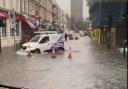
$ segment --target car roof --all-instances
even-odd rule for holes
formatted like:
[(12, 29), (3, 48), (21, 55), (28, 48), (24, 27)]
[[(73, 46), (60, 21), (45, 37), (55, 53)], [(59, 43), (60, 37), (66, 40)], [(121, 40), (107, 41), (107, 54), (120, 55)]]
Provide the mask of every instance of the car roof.
[(39, 35), (35, 35), (38, 36), (43, 36), (41, 37), (48, 36), (55, 36), (59, 35), (60, 36), (62, 34), (43, 34)]

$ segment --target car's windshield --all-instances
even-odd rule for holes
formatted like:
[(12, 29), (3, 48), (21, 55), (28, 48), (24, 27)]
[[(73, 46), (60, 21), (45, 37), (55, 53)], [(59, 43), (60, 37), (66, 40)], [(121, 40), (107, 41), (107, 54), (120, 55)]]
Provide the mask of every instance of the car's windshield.
[(40, 36), (36, 36), (34, 37), (29, 41), (32, 42), (37, 42), (40, 38)]

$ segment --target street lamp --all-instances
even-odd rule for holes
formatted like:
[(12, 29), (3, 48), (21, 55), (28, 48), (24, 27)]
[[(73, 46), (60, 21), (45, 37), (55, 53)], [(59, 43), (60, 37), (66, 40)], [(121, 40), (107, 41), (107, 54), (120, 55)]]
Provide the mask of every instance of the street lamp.
[(15, 23), (16, 19), (16, 14), (14, 8), (12, 10), (8, 11), (9, 21), (10, 19), (11, 25), (12, 30), (13, 28), (14, 38), (14, 47), (16, 47), (15, 37), (16, 35), (16, 21)]

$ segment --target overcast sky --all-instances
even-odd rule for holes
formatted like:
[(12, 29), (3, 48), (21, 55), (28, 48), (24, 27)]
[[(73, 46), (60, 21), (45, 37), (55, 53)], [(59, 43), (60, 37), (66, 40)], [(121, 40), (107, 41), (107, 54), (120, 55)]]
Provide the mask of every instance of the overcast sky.
[[(72, 1), (68, 0), (56, 0), (59, 5), (64, 11), (64, 12), (69, 14), (70, 16), (70, 4), (71, 6), (70, 2)], [(83, 13), (84, 11), (83, 17), (86, 18), (88, 17), (88, 7), (86, 6), (86, 2), (84, 2), (83, 5), (84, 5), (83, 10), (84, 10)], [(84, 1), (85, 1), (86, 0), (84, 0)]]

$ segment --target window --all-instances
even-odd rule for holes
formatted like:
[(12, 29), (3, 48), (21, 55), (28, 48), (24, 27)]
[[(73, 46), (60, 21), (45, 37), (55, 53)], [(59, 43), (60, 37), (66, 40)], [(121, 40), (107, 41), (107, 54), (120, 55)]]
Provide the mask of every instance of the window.
[(34, 37), (29, 41), (32, 42), (38, 42), (38, 41), (40, 38), (40, 36), (36, 36)]
[(49, 36), (45, 36), (40, 42), (41, 43), (45, 43), (49, 42)]
[(5, 37), (6, 35), (6, 24), (3, 28), (2, 26), (2, 36)]
[(5, 0), (3, 0), (3, 5), (5, 9)]
[(4, 19), (0, 19), (0, 24), (3, 24), (2, 28), (2, 32), (1, 30), (2, 33), (2, 36), (5, 37), (6, 35), (6, 20)]

